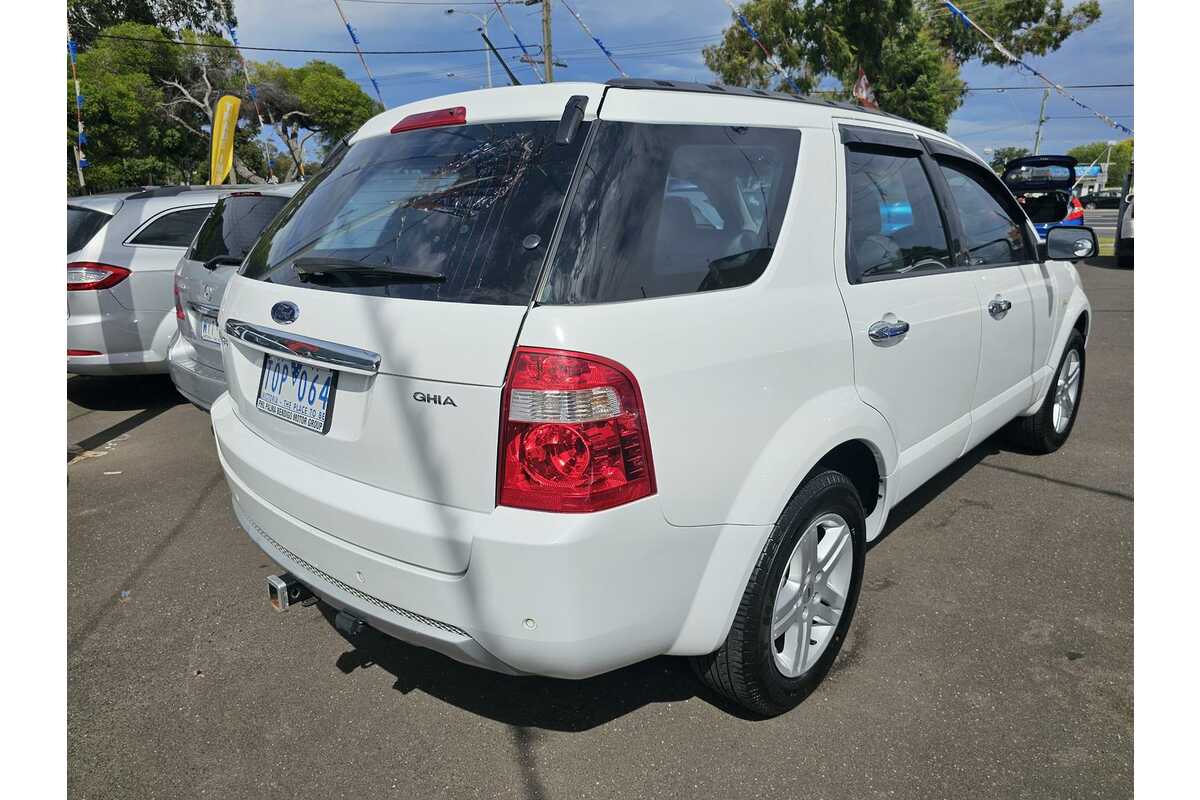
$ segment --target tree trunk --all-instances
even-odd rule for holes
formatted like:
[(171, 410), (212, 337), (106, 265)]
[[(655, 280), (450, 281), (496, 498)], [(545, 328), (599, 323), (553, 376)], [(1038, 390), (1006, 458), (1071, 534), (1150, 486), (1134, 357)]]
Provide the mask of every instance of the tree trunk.
[(235, 154), (233, 159), (234, 165), (234, 169), (236, 176), (251, 183), (260, 184), (266, 183), (266, 179), (256, 174)]

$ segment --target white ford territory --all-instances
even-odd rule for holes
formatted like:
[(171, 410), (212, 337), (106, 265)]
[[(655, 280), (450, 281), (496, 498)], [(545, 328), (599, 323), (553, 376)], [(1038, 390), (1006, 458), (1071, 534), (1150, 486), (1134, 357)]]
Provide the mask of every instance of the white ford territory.
[(1090, 311), (1072, 261), (1096, 251), (1090, 228), (1053, 228), (1042, 243), (1011, 194), (983, 162), (941, 133), (849, 106), (758, 91), (657, 81), (623, 80), (605, 84), (561, 83), (470, 92), (410, 104), (378, 115), (280, 211), (229, 283), (219, 314), (228, 391), (212, 407), (214, 431), (238, 518), (252, 539), (287, 572), (269, 582), (278, 609), (311, 592), (338, 610), (338, 627), (351, 633), (365, 625), (469, 663), (503, 672), (582, 678), (661, 654), (690, 655), (703, 681), (758, 714), (777, 714), (796, 705), (827, 673), (849, 627), (862, 581), (865, 549), (897, 502), (1002, 426), (1031, 452), (1050, 452), (1067, 440), (1079, 405)]

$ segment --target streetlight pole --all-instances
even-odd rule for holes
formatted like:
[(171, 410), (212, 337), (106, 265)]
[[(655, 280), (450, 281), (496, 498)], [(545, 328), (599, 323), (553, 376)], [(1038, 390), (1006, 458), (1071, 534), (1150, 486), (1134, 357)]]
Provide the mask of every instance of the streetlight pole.
[[(473, 17), (479, 21), (481, 27), (479, 29), (486, 37), (488, 23), (496, 11), (492, 10), (485, 15), (481, 15), (468, 11), (463, 11), (453, 8), (445, 9), (445, 15), (451, 15), (457, 13), (464, 14)], [(493, 87), (492, 77), (491, 54), (485, 50), (484, 54), (487, 86), (489, 88)]]

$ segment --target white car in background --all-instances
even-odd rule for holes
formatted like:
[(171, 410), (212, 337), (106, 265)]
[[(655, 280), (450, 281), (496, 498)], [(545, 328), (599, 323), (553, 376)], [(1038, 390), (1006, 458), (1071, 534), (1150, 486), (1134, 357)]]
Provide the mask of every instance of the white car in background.
[(157, 187), (129, 194), (114, 194), (68, 199), (67, 303), (67, 373), (105, 375), (167, 373), (167, 347), (175, 331), (173, 280), (175, 266), (220, 195), (235, 187)]
[(206, 410), (225, 389), (217, 318), (225, 286), (261, 233), (303, 184), (287, 183), (236, 191), (223, 196), (214, 207), (186, 253), (179, 261), (175, 274), (175, 314), (179, 326), (169, 345), (169, 370), (176, 389), (194, 404)]
[(212, 427), (238, 519), (254, 542), (287, 573), (268, 580), (272, 602), (282, 610), (310, 592), (338, 610), (335, 624), (350, 636), (366, 625), (471, 664), (506, 672), (580, 679), (662, 654), (690, 656), (704, 682), (759, 715), (779, 714), (800, 702), (827, 674), (847, 634), (862, 582), (867, 542), (879, 536), (897, 502), (1002, 427), (1033, 453), (1053, 452), (1068, 439), (1080, 405), (1090, 308), (1072, 261), (1095, 254), (1096, 236), (1086, 227), (1050, 227), (1043, 243), (1013, 195), (981, 159), (942, 133), (850, 105), (733, 87), (625, 79), (606, 84), (557, 83), (460, 93), (387, 110), (371, 120), (266, 230), (226, 288), (219, 315), (227, 390), (212, 407)]

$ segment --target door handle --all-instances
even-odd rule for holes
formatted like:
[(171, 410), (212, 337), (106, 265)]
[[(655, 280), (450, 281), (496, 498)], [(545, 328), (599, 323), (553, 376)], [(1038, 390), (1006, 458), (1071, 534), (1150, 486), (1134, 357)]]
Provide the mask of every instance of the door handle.
[(908, 333), (910, 326), (906, 321), (901, 320), (885, 321), (881, 320), (876, 322), (869, 327), (868, 331), (868, 335), (871, 340), (875, 342), (886, 342), (899, 339)]
[(1008, 312), (1011, 308), (1012, 304), (1009, 300), (997, 297), (989, 302), (988, 307), (988, 311), (991, 316), (996, 319), (1002, 319)]

